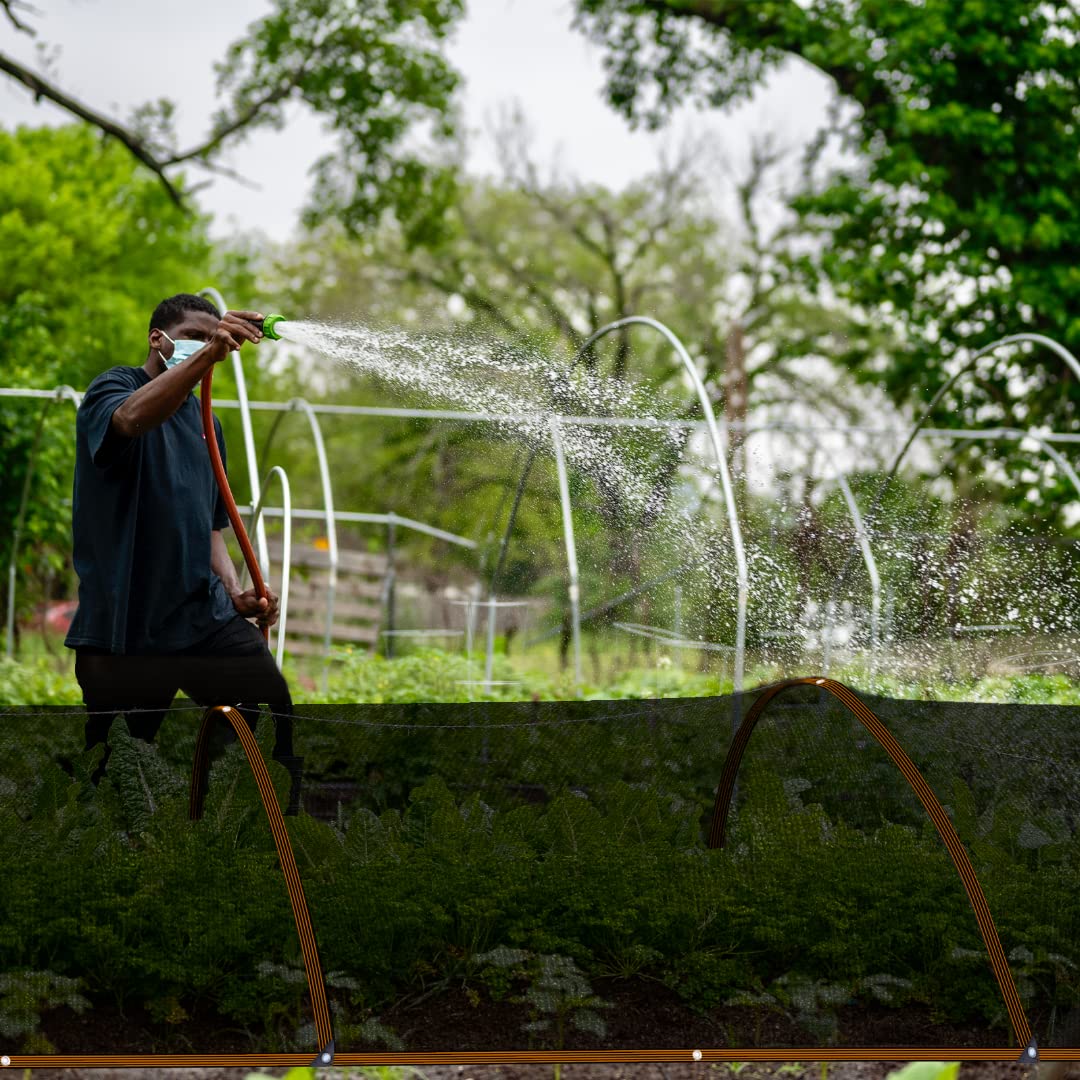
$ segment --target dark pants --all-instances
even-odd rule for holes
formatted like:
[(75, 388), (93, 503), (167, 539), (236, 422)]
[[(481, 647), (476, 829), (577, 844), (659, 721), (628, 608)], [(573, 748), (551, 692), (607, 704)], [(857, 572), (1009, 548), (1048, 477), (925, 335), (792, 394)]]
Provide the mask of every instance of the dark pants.
[[(95, 780), (102, 776), (111, 750), (106, 743), (109, 730), (117, 714), (124, 713), (131, 736), (152, 743), (177, 692), (181, 690), (200, 706), (235, 705), (255, 732), (260, 703), (267, 703), (274, 714), (276, 738), (273, 757), (290, 768), (296, 782), (299, 763), (292, 752), (292, 701), (288, 686), (257, 627), (239, 615), (205, 639), (176, 653), (144, 655), (116, 655), (100, 649), (81, 647), (76, 649), (76, 676), (82, 690), (88, 715), (85, 727), (86, 751), (105, 742), (105, 755), (95, 774)], [(224, 724), (215, 732), (214, 757), (236, 737), (231, 725)]]

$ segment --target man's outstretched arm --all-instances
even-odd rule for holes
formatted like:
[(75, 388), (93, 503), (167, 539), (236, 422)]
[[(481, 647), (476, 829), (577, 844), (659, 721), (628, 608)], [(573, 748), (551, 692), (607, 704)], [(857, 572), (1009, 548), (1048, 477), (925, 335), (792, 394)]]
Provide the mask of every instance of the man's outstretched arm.
[(188, 395), (214, 365), (222, 360), (245, 340), (257, 343), (263, 336), (261, 330), (250, 321), (262, 317), (252, 312), (227, 312), (220, 321), (211, 339), (185, 362), (165, 371), (129, 396), (112, 414), (111, 424), (117, 435), (126, 438), (135, 438), (161, 425), (183, 405)]

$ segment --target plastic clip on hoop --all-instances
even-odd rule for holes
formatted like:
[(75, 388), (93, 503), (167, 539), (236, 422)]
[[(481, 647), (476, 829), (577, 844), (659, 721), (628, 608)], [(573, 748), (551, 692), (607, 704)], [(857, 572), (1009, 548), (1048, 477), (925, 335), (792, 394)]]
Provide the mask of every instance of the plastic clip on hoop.
[[(268, 591), (256, 556), (230, 489), (219, 449), (213, 424), (212, 405), (212, 392), (213, 366), (202, 379), (200, 398), (204, 435), (216, 481), (222, 496), (230, 522), (238, 541), (256, 593), (262, 599), (268, 599)], [(280, 339), (280, 334), (276, 332), (276, 325), (284, 320), (284, 316), (273, 314), (262, 319), (261, 328), (265, 336), (275, 340)], [(263, 638), (269, 641), (269, 625), (263, 627)]]

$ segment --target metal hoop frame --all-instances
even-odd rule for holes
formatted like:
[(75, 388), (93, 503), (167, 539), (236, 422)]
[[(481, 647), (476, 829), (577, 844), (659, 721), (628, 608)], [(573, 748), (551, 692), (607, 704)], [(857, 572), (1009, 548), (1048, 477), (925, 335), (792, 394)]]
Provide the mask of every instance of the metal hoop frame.
[[(328, 662), (332, 644), (333, 623), (339, 561), (339, 553), (331, 476), (320, 423), (316, 414), (307, 399), (297, 397), (288, 402), (289, 411), (300, 410), (307, 418), (316, 452), (322, 490), (328, 546), (328, 571), (325, 630), (322, 656), (323, 664), (322, 683), (324, 693), (327, 689), (328, 675)], [(274, 438), (287, 412), (277, 414), (264, 444), (263, 459), (268, 459)], [(286, 511), (287, 528), (291, 518), (290, 512)]]
[(934, 824), (958, 872), (975, 916), (1018, 1043), (1022, 1048), (1031, 1042), (1032, 1032), (1014, 983), (1011, 971), (987, 902), (973, 866), (948, 814), (908, 755), (881, 721), (849, 688), (832, 679), (807, 677), (786, 680), (765, 689), (756, 700), (740, 726), (726, 758), (716, 796), (708, 847), (715, 849), (724, 847), (727, 823), (740, 765), (754, 728), (768, 706), (777, 696), (797, 686), (814, 686), (830, 694), (855, 716), (882, 747), (910, 785)]
[(256, 783), (267, 816), (289, 897), (300, 943), (308, 986), (311, 997), (320, 1053), (333, 1046), (334, 1036), (326, 986), (314, 930), (301, 879), (285, 823), (271, 779), (254, 734), (237, 709), (224, 705), (210, 707), (204, 714), (196, 740), (189, 800), (189, 817), (193, 822), (201, 819), (208, 788), (209, 766), (209, 737), (214, 720), (219, 718), (232, 726), (239, 740)]

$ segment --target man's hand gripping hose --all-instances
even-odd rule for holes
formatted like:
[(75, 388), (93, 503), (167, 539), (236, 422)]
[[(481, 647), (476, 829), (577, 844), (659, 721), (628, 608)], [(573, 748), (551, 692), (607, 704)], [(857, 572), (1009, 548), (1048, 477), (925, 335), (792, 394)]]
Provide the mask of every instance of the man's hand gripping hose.
[[(213, 366), (202, 379), (200, 399), (204, 434), (214, 475), (223, 499), (230, 522), (239, 544), (254, 587), (259, 598), (269, 603), (268, 590), (262, 575), (260, 566), (230, 488), (219, 448), (213, 423), (212, 408), (212, 392)], [(278, 337), (273, 328), (282, 318), (278, 315), (268, 315), (259, 326), (268, 337)], [(262, 627), (265, 640), (269, 640), (269, 624)]]

